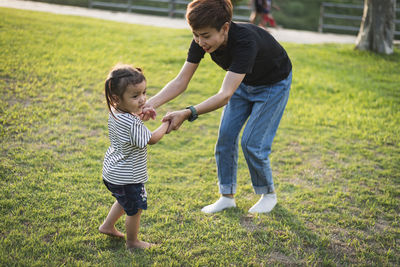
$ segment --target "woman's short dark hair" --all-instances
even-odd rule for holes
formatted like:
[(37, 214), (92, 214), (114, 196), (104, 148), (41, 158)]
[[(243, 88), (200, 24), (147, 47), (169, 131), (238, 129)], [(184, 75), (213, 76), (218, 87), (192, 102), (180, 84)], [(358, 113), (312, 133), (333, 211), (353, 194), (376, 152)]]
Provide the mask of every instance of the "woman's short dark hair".
[(233, 12), (233, 8), (232, 4), (230, 0), (195, 0), (188, 4), (186, 14), (186, 18), (191, 28), (197, 30), (203, 28), (210, 27), (214, 28), (219, 31), (226, 22), (230, 23), (232, 19)]

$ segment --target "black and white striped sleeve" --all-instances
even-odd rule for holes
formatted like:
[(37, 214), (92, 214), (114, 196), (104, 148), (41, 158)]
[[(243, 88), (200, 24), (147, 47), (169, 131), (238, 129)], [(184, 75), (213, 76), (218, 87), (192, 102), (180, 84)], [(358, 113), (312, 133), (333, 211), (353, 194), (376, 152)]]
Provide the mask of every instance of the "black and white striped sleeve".
[(131, 144), (137, 147), (142, 148), (146, 147), (146, 146), (150, 139), (152, 134), (150, 130), (140, 121), (138, 120), (134, 120), (134, 121), (131, 128)]

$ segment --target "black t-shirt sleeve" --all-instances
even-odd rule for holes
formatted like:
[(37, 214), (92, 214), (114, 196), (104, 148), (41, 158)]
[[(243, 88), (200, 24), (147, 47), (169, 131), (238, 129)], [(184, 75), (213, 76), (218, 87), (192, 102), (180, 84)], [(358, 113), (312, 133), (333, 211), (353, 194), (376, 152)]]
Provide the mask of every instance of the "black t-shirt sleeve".
[(240, 40), (235, 47), (232, 52), (232, 62), (228, 70), (236, 73), (243, 74), (252, 73), (252, 71), (255, 61), (258, 49), (257, 50), (257, 45), (255, 40)]
[(205, 52), (194, 40), (192, 40), (188, 53), (187, 60), (188, 62), (197, 64), (198, 63), (199, 63), (204, 56)]

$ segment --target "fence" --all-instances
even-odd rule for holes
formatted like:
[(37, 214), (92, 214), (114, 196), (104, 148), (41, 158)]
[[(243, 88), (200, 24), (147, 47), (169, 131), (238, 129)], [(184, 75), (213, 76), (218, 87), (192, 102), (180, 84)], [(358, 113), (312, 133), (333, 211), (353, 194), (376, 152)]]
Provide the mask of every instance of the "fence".
[[(191, 1), (179, 0), (138, 0), (114, 1), (110, 1), (106, 2), (89, 0), (89, 8), (97, 7), (110, 8), (121, 9), (126, 10), (129, 12), (136, 11), (153, 13), (157, 13), (167, 15), (170, 17), (180, 16), (184, 16), (186, 12), (186, 6)], [(250, 7), (241, 5), (243, 6), (234, 6), (234, 15), (233, 19), (241, 21), (248, 21), (251, 10)]]
[[(332, 3), (322, 2), (320, 9), (319, 28), (319, 32), (324, 32), (325, 29), (357, 34), (359, 32), (364, 6), (362, 5), (346, 4), (336, 3)], [(394, 34), (396, 38), (394, 39), (400, 39), (400, 31), (395, 30)], [(396, 19), (395, 22), (395, 28), (400, 28), (400, 20)], [(396, 13), (400, 13), (400, 8), (396, 8)], [(331, 12), (340, 12), (340, 14), (334, 13), (328, 13)], [(326, 20), (330, 21), (330, 23), (326, 24)], [(326, 11), (329, 10), (329, 12)]]

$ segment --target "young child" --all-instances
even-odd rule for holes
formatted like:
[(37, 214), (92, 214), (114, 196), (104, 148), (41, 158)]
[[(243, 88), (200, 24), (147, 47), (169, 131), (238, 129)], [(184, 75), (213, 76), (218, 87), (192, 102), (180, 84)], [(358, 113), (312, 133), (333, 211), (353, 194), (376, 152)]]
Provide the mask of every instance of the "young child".
[(99, 228), (100, 233), (123, 238), (125, 236), (115, 228), (115, 223), (126, 212), (126, 248), (150, 248), (153, 244), (138, 240), (138, 232), (142, 210), (147, 210), (147, 196), (144, 184), (148, 179), (147, 168), (147, 144), (155, 144), (163, 137), (169, 127), (169, 122), (163, 122), (160, 127), (152, 133), (144, 125), (139, 116), (146, 101), (146, 80), (141, 70), (128, 65), (116, 65), (109, 74), (105, 82), (105, 94), (108, 107), (110, 112), (108, 122), (110, 145), (105, 155), (103, 166), (103, 182), (116, 199), (109, 212), (104, 222)]

